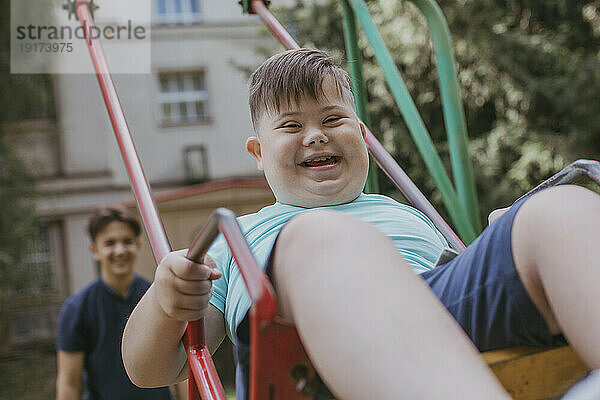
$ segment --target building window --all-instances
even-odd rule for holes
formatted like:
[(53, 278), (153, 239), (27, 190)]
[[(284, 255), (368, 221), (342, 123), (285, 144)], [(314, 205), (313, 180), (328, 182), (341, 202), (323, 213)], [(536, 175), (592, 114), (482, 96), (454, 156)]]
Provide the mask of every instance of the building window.
[(189, 183), (196, 183), (206, 181), (208, 178), (208, 169), (205, 146), (199, 145), (197, 146), (189, 146), (184, 149), (184, 162), (186, 177), (186, 181)]
[(156, 0), (156, 21), (160, 24), (187, 24), (196, 23), (201, 21), (201, 15), (200, 0)]
[(205, 75), (203, 71), (196, 71), (192, 72), (160, 73), (159, 78), (160, 90), (159, 99), (161, 123), (165, 125), (180, 124), (207, 121), (208, 117), (207, 103), (208, 95), (205, 83)]

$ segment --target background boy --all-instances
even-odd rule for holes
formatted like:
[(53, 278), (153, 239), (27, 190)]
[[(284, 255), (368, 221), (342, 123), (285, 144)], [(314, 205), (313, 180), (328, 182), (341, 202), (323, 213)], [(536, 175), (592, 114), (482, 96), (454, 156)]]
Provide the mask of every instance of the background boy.
[(82, 399), (149, 399), (166, 400), (171, 398), (168, 388), (152, 389), (142, 389), (135, 386), (129, 381), (124, 369), (120, 352), (120, 342), (126, 320), (137, 303), (151, 283), (134, 274), (133, 267), (140, 244), (139, 238), (140, 227), (134, 216), (127, 209), (116, 207), (103, 207), (96, 210), (89, 219), (88, 228), (91, 241), (90, 251), (94, 259), (98, 263), (100, 275), (97, 281), (66, 300), (60, 313), (57, 343), (57, 356), (58, 372), (56, 388), (58, 400), (81, 399), (82, 375), (85, 385)]
[[(423, 215), (384, 196), (361, 194), (369, 165), (363, 129), (355, 113), (347, 75), (322, 52), (304, 49), (281, 53), (266, 61), (252, 76), (250, 86), (250, 107), (257, 137), (250, 137), (245, 145), (269, 183), (278, 202), (239, 220), (259, 264), (265, 266), (278, 295), (280, 315), (295, 323), (308, 354), (327, 385), (339, 399), (391, 398), (502, 399), (510, 398), (479, 356), (479, 351), (521, 344), (552, 345), (563, 343), (565, 335), (590, 368), (600, 369), (600, 294), (597, 290), (600, 272), (592, 247), (600, 238), (600, 201), (595, 193), (573, 186), (549, 189), (517, 203), (491, 224), (465, 252), (447, 264), (433, 269), (435, 260), (447, 243)], [(238, 358), (243, 369), (247, 331), (244, 320), (250, 303), (238, 270), (221, 238), (211, 247), (204, 265), (192, 263), (177, 251), (162, 259), (153, 285), (133, 313), (124, 332), (123, 355), (129, 376), (138, 384), (146, 386), (165, 385), (186, 377), (186, 358), (180, 341), (187, 321), (206, 316), (208, 346), (213, 351), (227, 333), (241, 351)], [(243, 387), (237, 398), (246, 395)], [(151, 346), (156, 352), (143, 351)]]

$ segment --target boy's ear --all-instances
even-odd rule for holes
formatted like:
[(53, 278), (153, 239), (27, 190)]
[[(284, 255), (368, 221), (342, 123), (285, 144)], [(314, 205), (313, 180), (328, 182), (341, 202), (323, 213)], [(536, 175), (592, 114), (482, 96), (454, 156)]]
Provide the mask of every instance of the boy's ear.
[(89, 250), (92, 255), (92, 256), (95, 261), (99, 261), (100, 259), (98, 252), (97, 246), (96, 246), (95, 242), (94, 242), (90, 244)]
[(361, 130), (361, 134), (363, 138), (363, 140), (366, 140), (366, 129), (365, 125), (361, 122), (359, 122), (360, 130)]
[(252, 136), (247, 139), (246, 144), (246, 149), (248, 153), (254, 157), (256, 161), (258, 170), (263, 171), (262, 159), (261, 146), (259, 138)]

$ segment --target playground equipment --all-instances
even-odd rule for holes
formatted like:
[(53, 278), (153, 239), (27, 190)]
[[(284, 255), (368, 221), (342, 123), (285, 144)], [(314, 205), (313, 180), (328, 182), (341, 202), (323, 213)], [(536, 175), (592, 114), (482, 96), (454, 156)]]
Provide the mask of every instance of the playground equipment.
[[(466, 128), (447, 25), (436, 3), (432, 0), (412, 0), (425, 15), (431, 30), (438, 64), (446, 125), (448, 131), (454, 177), (457, 187), (455, 191), (412, 100), (362, 0), (342, 0), (346, 40), (350, 60), (360, 60), (356, 43), (355, 20), (357, 16), (375, 50), (376, 57), (383, 69), (397, 103), (437, 185), (450, 215), (461, 236), (468, 242), (472, 241), (479, 226), (474, 185), (466, 145)], [(224, 236), (241, 271), (253, 303), (250, 314), (251, 348), (250, 399), (301, 399), (313, 394), (316, 374), (302, 346), (295, 327), (284, 324), (276, 315), (276, 300), (271, 285), (256, 263), (233, 213), (225, 209), (217, 209), (190, 247), (187, 257), (196, 261), (200, 260), (220, 231)], [(527, 348), (488, 353), (483, 354), (494, 371), (508, 370), (507, 379), (501, 380), (512, 394), (520, 398), (550, 397), (581, 376), (586, 369), (567, 347), (544, 352)], [(171, 250), (139, 159), (98, 39), (88, 38), (88, 31), (84, 29), (90, 54), (110, 118), (133, 188), (140, 213), (157, 263)], [(184, 340), (190, 368), (190, 399), (224, 399), (225, 394), (205, 343), (203, 320), (189, 322)], [(428, 216), (458, 253), (465, 249), (463, 243), (391, 157), (371, 132), (367, 131), (367, 142), (371, 155), (409, 201)], [(570, 369), (565, 373), (564, 368), (547, 386), (524, 393), (521, 389), (529, 384), (527, 377), (521, 387), (514, 386), (514, 371), (519, 371), (514, 360), (521, 361), (521, 368), (530, 369), (530, 365), (569, 361)], [(286, 48), (300, 47), (269, 11), (264, 0), (241, 0), (245, 12), (258, 14), (265, 24)], [(600, 162), (580, 159), (535, 189), (568, 182), (583, 174), (587, 174), (600, 185)], [(65, 9), (75, 13), (83, 26), (94, 27), (91, 11), (96, 8), (90, 0), (68, 0)], [(358, 103), (359, 116), (364, 120), (369, 119), (365, 111), (360, 62), (350, 62), (354, 88)], [(512, 390), (506, 380), (512, 380)], [(370, 188), (374, 187), (372, 174)]]

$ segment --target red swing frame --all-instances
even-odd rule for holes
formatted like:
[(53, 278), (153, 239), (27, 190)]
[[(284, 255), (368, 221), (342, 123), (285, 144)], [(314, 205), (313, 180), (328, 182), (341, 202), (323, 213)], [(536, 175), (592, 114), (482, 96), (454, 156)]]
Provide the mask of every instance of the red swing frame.
[[(239, 267), (253, 303), (250, 312), (251, 347), (250, 374), (250, 400), (282, 399), (290, 400), (306, 398), (311, 392), (315, 372), (294, 327), (286, 324), (276, 315), (276, 300), (273, 289), (268, 279), (258, 266), (233, 213), (229, 210), (220, 208), (213, 213), (190, 247), (187, 257), (199, 261), (219, 233), (223, 234)], [(111, 122), (132, 186), (143, 223), (148, 235), (157, 264), (171, 249), (147, 180), (144, 173), (99, 41), (88, 37), (88, 30), (84, 29), (90, 54)], [(205, 342), (203, 319), (189, 322), (184, 339), (190, 370), (189, 393), (192, 400), (227, 399)], [(409, 201), (428, 216), (453, 247), (460, 252), (466, 248), (462, 242), (371, 132), (367, 129), (366, 141), (371, 155)], [(570, 182), (577, 177), (586, 174), (600, 184), (600, 163), (592, 160), (579, 160), (535, 188), (532, 192), (552, 185)], [(252, 13), (258, 14), (263, 22), (280, 42), (289, 50), (300, 47), (267, 8), (262, 0), (251, 0)], [(76, 14), (83, 27), (94, 27), (89, 0), (74, 0)]]

